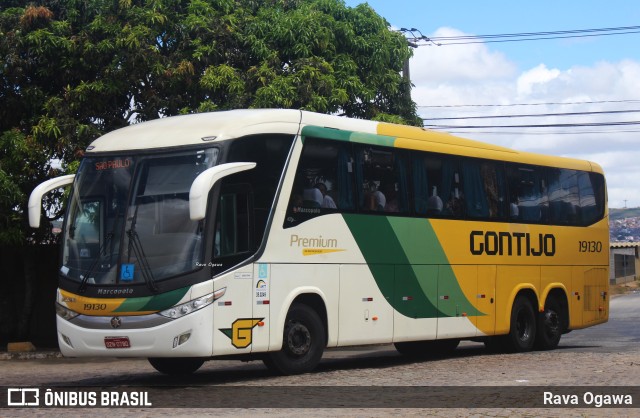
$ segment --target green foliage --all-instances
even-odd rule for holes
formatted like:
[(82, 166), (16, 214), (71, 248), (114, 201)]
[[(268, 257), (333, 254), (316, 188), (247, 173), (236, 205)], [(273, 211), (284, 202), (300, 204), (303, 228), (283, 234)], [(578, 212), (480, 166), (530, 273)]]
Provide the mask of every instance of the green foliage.
[[(5, 0), (0, 8), (0, 154), (1, 226), (15, 225), (26, 236), (26, 200), (32, 188), (41, 181), (58, 173), (51, 169), (52, 158), (61, 161), (65, 171), (72, 171), (87, 145), (99, 135), (131, 123), (177, 114), (239, 108), (293, 108), (402, 123), (420, 124), (414, 103), (410, 99), (410, 86), (400, 75), (403, 63), (412, 53), (403, 36), (390, 30), (387, 22), (366, 5), (350, 8), (341, 0), (37, 0)], [(59, 203), (50, 198), (54, 210)]]
[[(30, 192), (46, 174), (45, 170), (51, 169), (42, 148), (37, 145), (31, 136), (25, 135), (17, 129), (11, 129), (0, 134), (0, 244), (19, 245), (25, 241), (26, 219), (23, 215), (27, 213), (27, 200)], [(28, 234), (29, 239), (44, 239), (48, 231), (41, 231), (40, 235)]]

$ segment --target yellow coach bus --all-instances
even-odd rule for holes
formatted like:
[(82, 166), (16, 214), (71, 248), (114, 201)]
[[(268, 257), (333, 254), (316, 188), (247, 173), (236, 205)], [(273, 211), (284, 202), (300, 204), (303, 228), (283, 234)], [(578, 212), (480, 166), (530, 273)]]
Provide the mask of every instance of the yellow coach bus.
[(270, 369), (286, 374), (309, 372), (318, 364), (325, 348), (392, 342), (401, 353), (416, 355), (454, 349), (461, 339), (483, 340), (490, 347), (513, 351), (556, 348), (563, 333), (605, 322), (608, 317), (608, 228), (605, 181), (601, 168), (592, 162), (526, 153), (417, 128), (289, 110), (236, 110), (165, 118), (130, 126), (104, 135), (89, 146), (77, 174), (49, 180), (34, 189), (29, 202), (30, 223), (36, 228), (40, 224), (42, 194), (73, 182), (63, 230), (56, 308), (59, 345), (64, 356), (145, 357), (161, 373), (195, 372), (207, 360), (221, 356), (263, 360)]

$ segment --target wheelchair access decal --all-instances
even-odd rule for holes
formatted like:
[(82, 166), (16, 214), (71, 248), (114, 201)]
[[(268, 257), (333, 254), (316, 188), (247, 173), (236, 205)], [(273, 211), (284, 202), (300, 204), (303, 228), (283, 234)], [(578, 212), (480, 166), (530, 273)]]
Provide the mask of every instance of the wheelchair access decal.
[(234, 321), (231, 328), (219, 329), (223, 334), (230, 338), (233, 346), (239, 349), (248, 347), (252, 342), (252, 329), (261, 322), (265, 318), (260, 318), (256, 319), (252, 318), (242, 318)]
[(121, 281), (126, 281), (128, 282), (133, 281), (134, 277), (135, 265), (133, 264), (122, 264), (121, 267), (121, 273), (120, 277)]

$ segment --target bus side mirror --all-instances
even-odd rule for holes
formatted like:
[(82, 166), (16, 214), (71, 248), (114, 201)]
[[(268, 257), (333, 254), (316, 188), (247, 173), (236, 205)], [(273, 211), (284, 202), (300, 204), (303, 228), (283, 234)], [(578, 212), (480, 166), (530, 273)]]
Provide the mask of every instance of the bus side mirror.
[(40, 226), (40, 222), (42, 203), (42, 196), (51, 191), (67, 185), (73, 183), (76, 174), (72, 174), (54, 178), (46, 181), (37, 186), (31, 193), (28, 203), (28, 209), (29, 223), (32, 228), (37, 228)]
[(204, 219), (206, 214), (208, 194), (216, 182), (227, 176), (246, 170), (253, 169), (257, 163), (241, 162), (224, 164), (212, 167), (199, 174), (192, 183), (189, 194), (189, 198), (190, 220), (197, 221)]

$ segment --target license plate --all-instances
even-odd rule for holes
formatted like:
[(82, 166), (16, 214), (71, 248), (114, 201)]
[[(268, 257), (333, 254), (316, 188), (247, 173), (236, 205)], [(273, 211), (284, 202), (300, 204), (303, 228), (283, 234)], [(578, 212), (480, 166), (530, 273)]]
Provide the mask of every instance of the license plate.
[(129, 337), (105, 337), (104, 341), (106, 349), (112, 349), (129, 348), (131, 347)]

